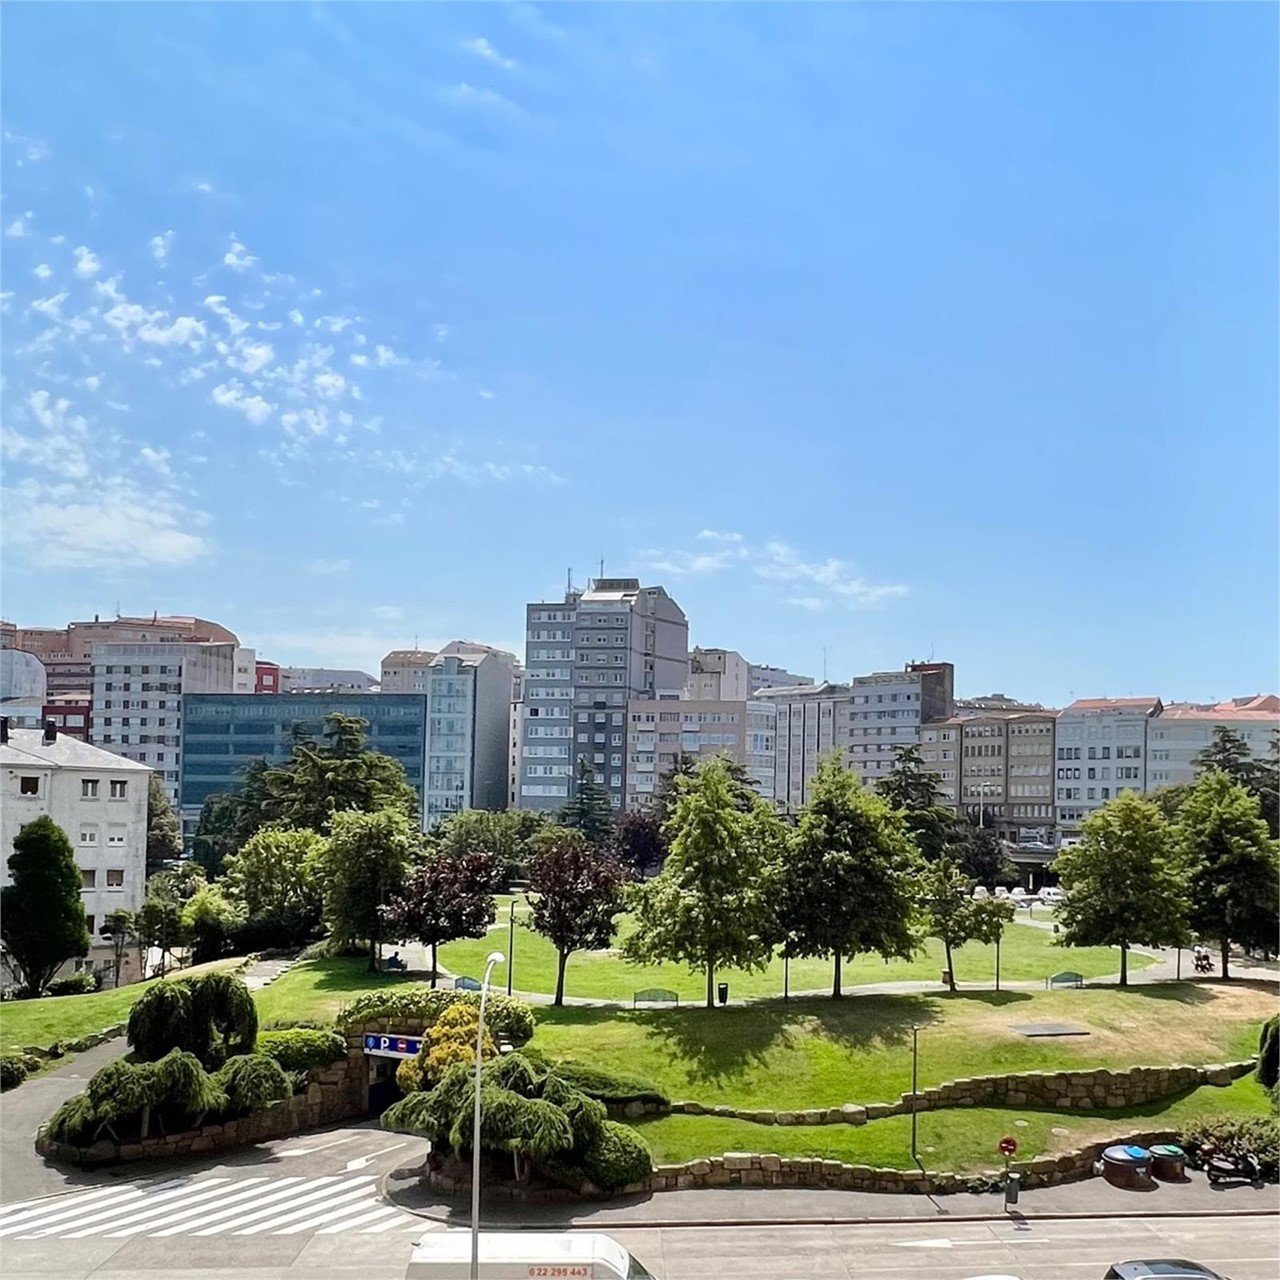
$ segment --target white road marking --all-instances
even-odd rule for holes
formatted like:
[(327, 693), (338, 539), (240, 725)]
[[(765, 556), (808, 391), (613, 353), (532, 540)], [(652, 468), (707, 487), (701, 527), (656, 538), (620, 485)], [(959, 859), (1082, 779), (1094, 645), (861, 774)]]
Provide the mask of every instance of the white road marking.
[[(191, 1179), (180, 1179), (175, 1183), (159, 1184), (172, 1189), (160, 1190), (158, 1194), (153, 1194), (158, 1188), (131, 1188), (135, 1193), (130, 1203), (114, 1205), (100, 1210), (94, 1205), (88, 1217), (78, 1217), (78, 1211), (64, 1212), (39, 1221), (35, 1231), (21, 1229), (23, 1239), (42, 1238), (51, 1235), (64, 1236), (67, 1225), (83, 1227), (91, 1223), (99, 1223), (113, 1219), (123, 1210), (133, 1211), (138, 1208), (147, 1208), (185, 1194), (195, 1185)], [(226, 1182), (225, 1177), (207, 1180), (207, 1182)], [(69, 1218), (79, 1221), (64, 1222)]]
[(349, 1172), (364, 1168), (374, 1160), (379, 1157), (406, 1145), (403, 1141), (370, 1154), (354, 1158), (344, 1166), (344, 1171)]
[[(242, 1227), (230, 1233), (235, 1236), (241, 1236), (257, 1234), (270, 1230), (274, 1234), (284, 1234), (276, 1229), (299, 1219), (314, 1217), (317, 1206), (309, 1203), (307, 1206), (268, 1221), (250, 1226)], [(328, 1205), (344, 1204), (348, 1209), (350, 1201), (368, 1196), (373, 1179), (369, 1177), (355, 1180), (366, 1185), (352, 1187), (348, 1190), (340, 1192), (331, 1187), (324, 1189)], [(313, 1200), (317, 1197), (313, 1195), (305, 1198)]]
[[(189, 1195), (157, 1209), (143, 1205), (126, 1214), (123, 1219), (107, 1223), (106, 1238), (123, 1238), (160, 1228), (202, 1212), (209, 1208), (209, 1200), (224, 1201), (229, 1191), (231, 1199), (243, 1199), (246, 1194), (256, 1194), (259, 1190), (257, 1184), (265, 1180), (260, 1177), (243, 1180), (230, 1186), (197, 1184)], [(63, 1238), (75, 1239), (103, 1232), (103, 1227), (99, 1226), (67, 1233)], [(237, 1189), (247, 1183), (255, 1184), (245, 1190)]]
[(309, 1147), (295, 1148), (275, 1151), (275, 1155), (279, 1158), (289, 1158), (309, 1155), (353, 1140), (358, 1135), (353, 1134), (340, 1138), (333, 1141)]
[(252, 1205), (246, 1205), (232, 1202), (244, 1199), (241, 1195), (231, 1195), (210, 1205), (203, 1205), (194, 1218), (187, 1214), (181, 1215), (181, 1220), (149, 1234), (161, 1238), (179, 1234), (193, 1234), (195, 1230), (229, 1218), (241, 1218), (247, 1207), (256, 1209), (279, 1199), (289, 1197), (297, 1189), (296, 1184), (304, 1180), (298, 1177), (286, 1177), (272, 1180), (268, 1187), (255, 1187), (251, 1193)]
[(394, 1215), (398, 1218), (402, 1216), (401, 1211), (393, 1206), (382, 1206), (366, 1212), (362, 1205), (359, 1216), (346, 1218), (341, 1221), (320, 1228), (317, 1234), (336, 1234), (340, 1232), (369, 1224), (389, 1215)]
[[(193, 1235), (198, 1237), (209, 1236), (257, 1222), (264, 1218), (269, 1219), (278, 1211), (278, 1206), (271, 1206), (257, 1209), (228, 1223), (210, 1226), (194, 1231)], [(337, 1176), (325, 1176), (309, 1180), (305, 1188), (292, 1188), (301, 1193), (291, 1197), (294, 1205), (315, 1200), (334, 1191), (333, 1184), (338, 1181)], [(266, 1221), (245, 1234), (269, 1229), (274, 1225), (272, 1221)], [(243, 1234), (239, 1230), (234, 1234)]]
[[(97, 1189), (57, 1196), (49, 1196), (5, 1206), (0, 1212), (0, 1236), (22, 1229), (23, 1225), (62, 1209), (73, 1206), (77, 1209), (93, 1204), (100, 1205), (108, 1201), (125, 1199), (138, 1194), (138, 1188), (131, 1184), (102, 1187)], [(177, 1185), (186, 1179), (178, 1179), (162, 1185)]]
[(949, 1249), (953, 1247), (951, 1239), (936, 1239), (894, 1242), (897, 1247), (940, 1248)]

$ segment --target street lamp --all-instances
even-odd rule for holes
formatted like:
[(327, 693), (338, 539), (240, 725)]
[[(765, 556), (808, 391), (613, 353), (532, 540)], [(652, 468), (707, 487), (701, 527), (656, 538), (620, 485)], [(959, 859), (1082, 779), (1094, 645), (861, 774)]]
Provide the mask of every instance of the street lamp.
[(912, 1025), (912, 1084), (911, 1088), (912, 1096), (911, 1121), (911, 1157), (914, 1163), (919, 1164), (917, 1150), (918, 1066), (918, 1039), (919, 1025)]
[(509, 998), (513, 994), (514, 945), (515, 904), (514, 897), (509, 906), (509, 927), (507, 976), (506, 993)]
[(470, 1280), (479, 1280), (479, 1232), (480, 1186), (481, 1118), (481, 1083), (485, 1004), (493, 968), (504, 961), (503, 954), (495, 951), (489, 954), (480, 992), (474, 1084), (473, 1133), (473, 1167), (472, 1171)]

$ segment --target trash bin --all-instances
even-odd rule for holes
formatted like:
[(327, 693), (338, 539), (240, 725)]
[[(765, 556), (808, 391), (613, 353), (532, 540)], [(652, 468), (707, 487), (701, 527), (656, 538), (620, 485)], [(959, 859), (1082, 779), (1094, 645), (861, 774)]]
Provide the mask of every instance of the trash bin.
[(951, 983), (951, 971), (947, 969), (941, 970), (940, 979), (941, 984), (949, 987)]
[(1178, 1146), (1171, 1144), (1157, 1144), (1150, 1149), (1151, 1161), (1151, 1175), (1159, 1181), (1181, 1182), (1186, 1180), (1185, 1167), (1185, 1152)]
[(717, 986), (718, 1001), (722, 1006), (727, 1003), (729, 992), (729, 984), (726, 982), (720, 982)]
[(1102, 1156), (1103, 1176), (1108, 1183), (1121, 1189), (1141, 1189), (1150, 1186), (1151, 1153), (1144, 1148), (1135, 1146), (1115, 1145), (1105, 1149)]
[(1019, 1196), (1021, 1176), (1018, 1172), (1010, 1172), (1006, 1175), (1005, 1188), (1005, 1206), (1017, 1205)]

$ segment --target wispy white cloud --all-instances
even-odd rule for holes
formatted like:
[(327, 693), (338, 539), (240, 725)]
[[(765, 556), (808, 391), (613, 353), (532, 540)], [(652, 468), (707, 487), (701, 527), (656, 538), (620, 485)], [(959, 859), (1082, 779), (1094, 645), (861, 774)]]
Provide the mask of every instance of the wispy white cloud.
[(4, 234), (10, 238), (24, 238), (27, 233), (27, 222), (33, 218), (32, 212), (28, 211), (7, 225)]
[(400, 606), (384, 605), (372, 607), (371, 613), (374, 617), (381, 620), (394, 621), (404, 618), (404, 611)]
[(350, 571), (353, 562), (349, 559), (313, 559), (305, 565), (306, 573), (318, 575), (327, 575), (342, 574)]
[(518, 104), (495, 90), (482, 86), (476, 86), (464, 81), (440, 90), (439, 95), (441, 100), (451, 105), (466, 109), (473, 109), (504, 113), (516, 116), (523, 116), (523, 110)]
[(461, 48), (488, 62), (507, 70), (513, 69), (516, 65), (513, 59), (501, 55), (485, 36), (461, 41)]
[(276, 406), (257, 394), (250, 394), (237, 380), (214, 387), (210, 397), (216, 405), (243, 413), (251, 424), (260, 425), (270, 417)]
[(74, 269), (76, 275), (84, 280), (90, 278), (99, 272), (101, 264), (95, 253), (86, 246), (82, 245), (75, 248), (73, 252), (76, 261)]
[(487, 400), (492, 400), (496, 399), (496, 394), (492, 391), (485, 388), (480, 388), (477, 393), (480, 398)]
[(250, 254), (244, 244), (240, 242), (236, 236), (232, 234), (230, 246), (223, 257), (223, 264), (238, 272), (242, 272), (255, 265), (258, 260), (254, 255)]
[(326, 372), (316, 376), (312, 382), (316, 393), (326, 399), (333, 399), (341, 396), (346, 389), (347, 385), (346, 379), (340, 374), (332, 372)]
[(288, 313), (289, 320), (296, 326), (301, 326), (305, 325), (305, 319), (301, 311), (295, 308)]
[(193, 190), (199, 194), (208, 195), (215, 194), (215, 188), (209, 181), (198, 181), (193, 184)]
[(47, 264), (42, 263), (33, 268), (32, 274), (42, 281), (49, 279), (53, 273), (51, 267)]
[(227, 304), (226, 296), (219, 295), (212, 295), (205, 298), (203, 305), (223, 320), (232, 336), (236, 336), (249, 328), (249, 323), (234, 313)]
[(174, 235), (172, 229), (152, 236), (150, 243), (150, 248), (153, 258), (158, 265), (166, 265), (169, 251)]
[(394, 350), (387, 346), (379, 344), (375, 346), (375, 364), (379, 367), (387, 367), (395, 365), (402, 365), (409, 362), (403, 357), (398, 356)]

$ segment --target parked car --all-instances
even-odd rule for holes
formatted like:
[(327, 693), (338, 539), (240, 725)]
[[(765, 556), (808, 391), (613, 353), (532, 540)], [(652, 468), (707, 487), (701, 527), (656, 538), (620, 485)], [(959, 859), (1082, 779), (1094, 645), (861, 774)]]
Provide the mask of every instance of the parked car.
[(1018, 886), (1009, 891), (1009, 897), (1016, 907), (1029, 907), (1038, 901), (1037, 895), (1030, 892), (1021, 886)]
[(972, 892), (972, 899), (985, 899), (990, 897), (989, 891), (983, 885), (976, 885)]
[(1065, 901), (1066, 896), (1063, 890), (1056, 886), (1051, 886), (1041, 890), (1039, 896), (1041, 902), (1051, 905), (1059, 904)]
[(1011, 896), (1008, 888), (1004, 886), (997, 886), (994, 891), (994, 896), (998, 899), (1006, 899)]
[(1149, 1277), (1157, 1277), (1163, 1280), (1227, 1280), (1227, 1278), (1203, 1265), (1184, 1259), (1159, 1259), (1155, 1260), (1136, 1260), (1121, 1262), (1112, 1265), (1105, 1274), (1104, 1280), (1145, 1280)]

